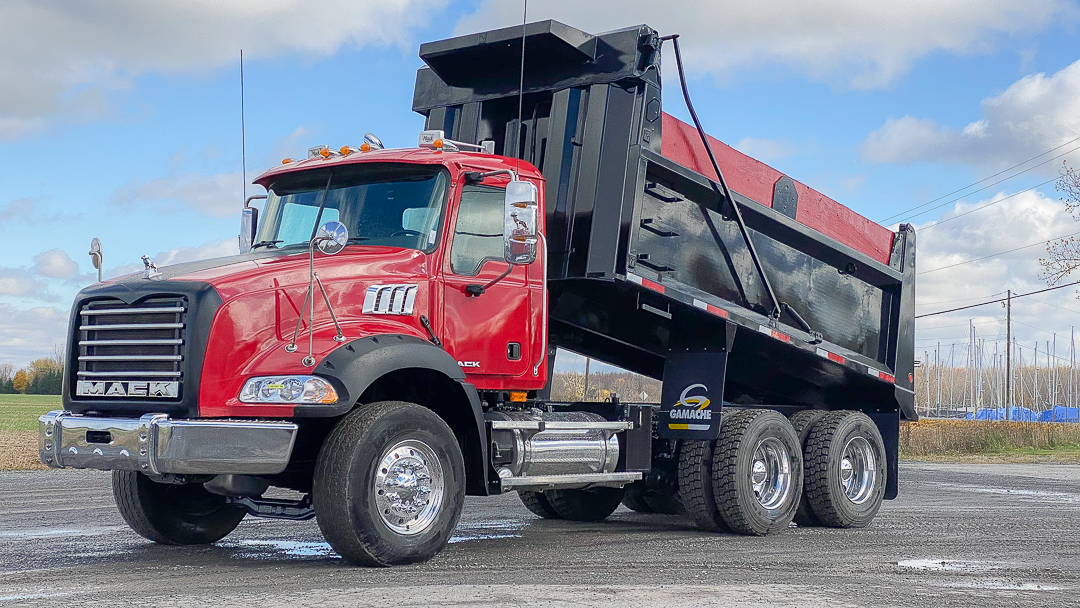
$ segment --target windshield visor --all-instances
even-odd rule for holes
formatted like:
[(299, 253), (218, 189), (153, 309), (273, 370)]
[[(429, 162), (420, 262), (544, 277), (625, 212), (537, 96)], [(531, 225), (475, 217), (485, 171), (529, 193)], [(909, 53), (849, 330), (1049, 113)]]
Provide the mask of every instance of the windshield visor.
[(429, 251), (435, 247), (447, 192), (448, 176), (443, 168), (417, 165), (366, 163), (327, 170), (319, 170), (286, 176), (271, 185), (256, 243), (271, 247), (307, 246), (320, 224), (330, 221), (340, 221), (349, 229), (350, 243), (389, 246)]

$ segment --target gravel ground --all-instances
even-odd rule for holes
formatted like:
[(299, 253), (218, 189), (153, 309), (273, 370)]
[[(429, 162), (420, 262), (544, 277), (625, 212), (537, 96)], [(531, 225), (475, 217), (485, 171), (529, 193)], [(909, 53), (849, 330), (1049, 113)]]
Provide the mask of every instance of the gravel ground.
[(469, 499), (455, 538), (445, 551), (428, 564), (385, 569), (352, 568), (343, 563), (323, 541), (314, 522), (282, 522), (247, 518), (231, 536), (212, 546), (193, 548), (162, 547), (143, 540), (125, 528), (113, 505), (108, 474), (84, 471), (0, 472), (0, 605), (160, 606), (243, 605), (264, 607), (327, 606), (582, 606), (676, 606), (683, 608), (711, 605), (778, 606), (1076, 606), (1080, 582), (1080, 465), (980, 465), (904, 463), (901, 468), (901, 498), (886, 503), (873, 525), (865, 530), (794, 529), (775, 537), (753, 538), (698, 532), (683, 518), (638, 514), (622, 509), (606, 522), (591, 524), (537, 520), (512, 495)]

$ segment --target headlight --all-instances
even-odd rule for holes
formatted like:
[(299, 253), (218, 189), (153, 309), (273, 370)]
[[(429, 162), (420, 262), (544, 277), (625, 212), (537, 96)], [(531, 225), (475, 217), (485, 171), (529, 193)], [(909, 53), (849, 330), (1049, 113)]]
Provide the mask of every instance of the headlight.
[(324, 404), (337, 402), (338, 397), (333, 387), (324, 379), (313, 376), (274, 376), (272, 377), (255, 377), (248, 380), (239, 395), (239, 400), (244, 403), (313, 403)]

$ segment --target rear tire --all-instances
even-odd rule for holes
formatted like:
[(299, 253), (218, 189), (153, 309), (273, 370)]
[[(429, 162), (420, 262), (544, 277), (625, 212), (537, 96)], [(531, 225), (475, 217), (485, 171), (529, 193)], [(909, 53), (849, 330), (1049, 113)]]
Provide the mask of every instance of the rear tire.
[(522, 503), (529, 511), (538, 516), (545, 519), (559, 519), (560, 517), (552, 507), (550, 502), (543, 492), (535, 491), (519, 491), (518, 494)]
[(724, 522), (731, 531), (741, 534), (762, 536), (786, 530), (795, 514), (802, 491), (803, 473), (802, 457), (798, 437), (787, 418), (774, 410), (742, 410), (731, 415), (725, 420), (715, 447), (713, 458), (714, 465), (712, 487), (715, 501)]
[(623, 488), (598, 487), (590, 489), (574, 489), (550, 490), (545, 493), (552, 508), (561, 518), (574, 521), (582, 521), (591, 522), (604, 520), (613, 513), (620, 505), (624, 496)]
[(161, 544), (178, 545), (191, 545), (208, 544), (223, 538), (234, 530), (247, 513), (244, 509), (228, 504), (225, 497), (210, 493), (200, 483), (184, 484), (164, 484), (155, 482), (144, 474), (132, 471), (113, 471), (112, 476), (114, 498), (121, 516), (132, 530), (147, 539)]
[(385, 566), (426, 561), (442, 550), (455, 530), (464, 502), (465, 475), (462, 453), (453, 432), (442, 419), (429, 409), (411, 403), (387, 401), (362, 406), (341, 419), (324, 442), (316, 462), (312, 495), (318, 525), (332, 548), (354, 565)]
[[(713, 456), (716, 441), (700, 441), (686, 440), (681, 443), (678, 474), (679, 493), (686, 510), (698, 528), (712, 532), (727, 531), (727, 527), (720, 515), (712, 490), (712, 483), (714, 463)], [(721, 434), (727, 421), (726, 415), (721, 424)]]
[[(791, 424), (799, 438), (799, 442), (804, 456), (804, 466), (806, 461), (807, 440), (812, 429), (819, 421), (829, 413), (827, 410), (803, 410), (790, 417)], [(804, 469), (804, 491), (801, 496), (798, 508), (793, 519), (800, 527), (812, 527), (821, 525), (811, 508), (805, 491), (809, 483), (806, 477), (808, 469)]]
[(830, 413), (813, 427), (807, 440), (806, 461), (806, 493), (811, 509), (822, 525), (840, 528), (859, 528), (867, 526), (874, 519), (883, 499), (887, 478), (887, 469), (883, 441), (877, 427), (865, 413), (852, 411), (839, 411)]

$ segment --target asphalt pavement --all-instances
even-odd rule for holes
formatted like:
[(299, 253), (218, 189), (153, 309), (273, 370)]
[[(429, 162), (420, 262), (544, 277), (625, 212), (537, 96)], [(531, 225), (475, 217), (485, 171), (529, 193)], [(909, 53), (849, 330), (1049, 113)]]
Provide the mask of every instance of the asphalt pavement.
[(637, 514), (622, 508), (606, 522), (592, 524), (538, 519), (521, 506), (515, 495), (469, 499), (452, 543), (434, 560), (422, 565), (378, 569), (349, 567), (325, 544), (314, 521), (298, 523), (247, 518), (230, 537), (208, 547), (162, 547), (144, 540), (126, 528), (113, 504), (108, 473), (88, 471), (0, 472), (0, 606), (152, 606), (241, 605), (259, 608), (317, 606), (379, 607), (466, 606), (608, 607), (741, 605), (748, 606), (1071, 606), (1080, 605), (1080, 465), (969, 465), (902, 463), (899, 499), (886, 502), (874, 523), (864, 531), (795, 527), (780, 535), (758, 538), (699, 532), (683, 517)]

